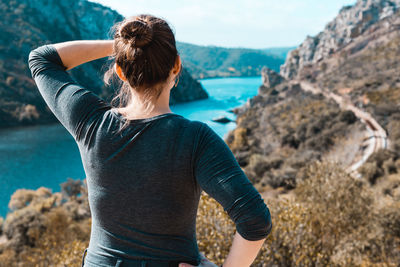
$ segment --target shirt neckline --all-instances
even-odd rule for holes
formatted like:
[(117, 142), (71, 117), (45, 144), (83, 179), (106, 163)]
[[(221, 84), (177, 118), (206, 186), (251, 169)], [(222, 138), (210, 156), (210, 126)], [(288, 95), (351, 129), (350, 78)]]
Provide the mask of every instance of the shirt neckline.
[[(167, 113), (165, 113), (157, 115), (152, 117), (139, 119), (132, 119), (128, 120), (130, 124), (131, 123), (144, 123), (152, 121), (169, 116), (178, 116), (182, 117), (181, 115), (171, 112)], [(110, 112), (113, 114), (120, 120), (126, 121), (127, 120), (123, 115), (112, 108), (111, 107)]]

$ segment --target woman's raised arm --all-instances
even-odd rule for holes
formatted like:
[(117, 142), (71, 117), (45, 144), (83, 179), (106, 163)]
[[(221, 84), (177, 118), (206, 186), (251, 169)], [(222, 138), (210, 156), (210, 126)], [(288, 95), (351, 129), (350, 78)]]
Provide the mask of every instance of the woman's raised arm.
[(109, 56), (113, 53), (113, 40), (80, 40), (78, 41), (70, 41), (61, 43), (57, 43), (53, 45), (56, 49), (63, 63), (67, 70), (71, 69), (75, 67), (90, 61)]
[(70, 69), (86, 62), (110, 55), (112, 52), (113, 41), (72, 41), (70, 42), (60, 43), (48, 45), (44, 45), (35, 49), (30, 52), (28, 63), (34, 80), (43, 98), (52, 112), (77, 141), (86, 139), (86, 130), (95, 118), (100, 118), (102, 113), (109, 109), (109, 105), (94, 93), (76, 82), (65, 69)]

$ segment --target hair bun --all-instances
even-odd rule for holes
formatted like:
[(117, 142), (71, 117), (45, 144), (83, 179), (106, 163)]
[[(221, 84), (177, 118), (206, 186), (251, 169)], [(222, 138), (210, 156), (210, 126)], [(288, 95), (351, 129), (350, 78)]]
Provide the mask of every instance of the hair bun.
[(130, 43), (133, 47), (141, 48), (147, 45), (152, 41), (153, 37), (153, 31), (151, 27), (145, 21), (141, 20), (133, 20), (135, 21), (130, 21), (122, 25), (121, 25), (120, 29), (119, 34), (125, 41)]

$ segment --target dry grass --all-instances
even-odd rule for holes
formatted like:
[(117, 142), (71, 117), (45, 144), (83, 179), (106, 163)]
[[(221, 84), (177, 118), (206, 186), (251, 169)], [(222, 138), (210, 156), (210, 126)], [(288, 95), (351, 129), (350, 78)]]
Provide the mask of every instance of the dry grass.
[[(304, 181), (299, 183), (293, 198), (286, 198), (272, 199), (267, 201), (271, 211), (273, 223), (273, 230), (255, 261), (254, 266), (396, 266), (400, 258), (400, 215), (399, 202), (392, 202), (381, 209), (377, 203), (381, 196), (367, 183), (354, 179), (335, 165), (316, 163), (303, 170)], [(221, 230), (220, 237), (227, 240), (223, 243), (215, 233), (208, 239), (200, 233), (198, 241), (206, 240), (207, 247), (212, 247), (217, 253), (206, 253), (213, 261), (221, 263), (221, 256), (227, 255), (234, 229), (220, 207), (213, 200), (203, 195), (201, 215), (214, 217), (206, 220), (200, 219), (198, 227), (199, 231), (213, 233)], [(222, 222), (225, 228), (218, 227)]]
[[(253, 266), (396, 266), (400, 259), (400, 200), (383, 193), (381, 189), (390, 186), (396, 191), (394, 183), (400, 181), (400, 177), (392, 174), (391, 182), (378, 187), (373, 187), (367, 182), (356, 180), (335, 165), (323, 163), (315, 163), (304, 169), (300, 175), (301, 179), (290, 197), (280, 197), (266, 200), (272, 214), (273, 230), (262, 248)], [(33, 246), (24, 248), (19, 254), (11, 250), (5, 250), (0, 256), (0, 266), (16, 266), (11, 263), (19, 262), (23, 266), (79, 266), (82, 252), (88, 243), (90, 230), (90, 219), (75, 221), (62, 207), (56, 207), (45, 213), (45, 219), (43, 224), (45, 229), (36, 240)], [(235, 232), (235, 226), (219, 204), (204, 193), (201, 197), (198, 213), (197, 234), (199, 249), (210, 259), (219, 265), (227, 255)]]

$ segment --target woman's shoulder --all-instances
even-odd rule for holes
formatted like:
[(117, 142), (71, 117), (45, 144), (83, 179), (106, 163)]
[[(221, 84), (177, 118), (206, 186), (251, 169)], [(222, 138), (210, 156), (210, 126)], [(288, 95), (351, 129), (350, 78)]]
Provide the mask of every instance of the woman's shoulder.
[(202, 136), (211, 134), (214, 132), (210, 126), (206, 123), (198, 120), (193, 120), (177, 114), (174, 114), (178, 116), (169, 116), (169, 120), (174, 122), (176, 123), (175, 127), (179, 125), (181, 129), (186, 129), (186, 131), (191, 133), (192, 136), (195, 136), (201, 139)]
[(212, 130), (208, 125), (207, 123), (197, 120), (193, 120), (183, 117), (182, 118), (183, 120), (186, 125), (195, 131), (199, 133), (203, 133), (205, 131)]
[(175, 122), (183, 125), (186, 127), (194, 128), (198, 128), (202, 127), (203, 124), (206, 124), (202, 122), (197, 120), (193, 120), (176, 113), (170, 113), (166, 115), (170, 121), (175, 121)]
[(213, 142), (217, 141), (221, 141), (224, 142), (222, 138), (205, 122), (200, 121), (196, 120), (188, 120), (188, 123), (189, 127), (195, 138), (195, 143), (203, 144), (206, 145)]

